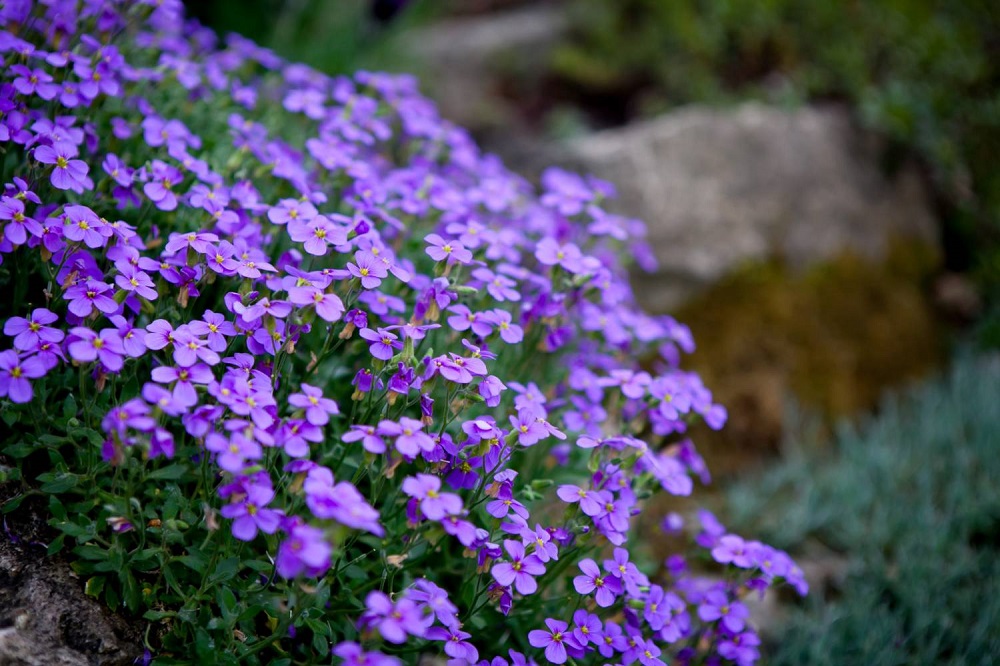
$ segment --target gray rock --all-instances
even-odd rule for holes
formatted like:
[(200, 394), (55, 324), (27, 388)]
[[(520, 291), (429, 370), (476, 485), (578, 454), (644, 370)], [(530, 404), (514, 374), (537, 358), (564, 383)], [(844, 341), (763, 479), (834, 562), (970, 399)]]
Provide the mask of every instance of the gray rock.
[(846, 110), (839, 107), (807, 107), (792, 111), (750, 103), (732, 109), (686, 108), (652, 120), (575, 139), (548, 155), (553, 159), (611, 181), (619, 188), (618, 212), (643, 219), (649, 227), (650, 241), (661, 264), (661, 272), (648, 281), (639, 296), (649, 310), (664, 312), (745, 262), (775, 258), (784, 260), (794, 267), (805, 267), (848, 250), (876, 259), (884, 256), (892, 238), (918, 239), (933, 245), (936, 238), (935, 219), (919, 174), (913, 165), (906, 165), (890, 177), (878, 167), (883, 146), (873, 137), (855, 127)]
[(520, 76), (540, 73), (545, 69), (538, 64), (547, 59), (569, 24), (558, 6), (546, 3), (536, 3), (522, 7), (489, 14), (449, 19), (412, 32), (404, 47), (413, 54), (416, 66), (428, 75), (423, 77), (427, 91), (438, 104), (444, 116), (465, 127), (478, 131), (506, 128), (517, 121), (517, 113), (498, 91), (499, 80), (505, 72), (518, 72)]

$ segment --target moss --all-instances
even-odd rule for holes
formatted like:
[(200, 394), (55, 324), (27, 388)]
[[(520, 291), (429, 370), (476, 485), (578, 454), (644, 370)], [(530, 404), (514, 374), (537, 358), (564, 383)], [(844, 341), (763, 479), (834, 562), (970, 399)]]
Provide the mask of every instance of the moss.
[(730, 422), (720, 434), (699, 435), (699, 443), (714, 472), (725, 476), (776, 452), (781, 439), (785, 408), (789, 397), (830, 422), (874, 407), (885, 389), (919, 378), (942, 362), (944, 349), (942, 330), (923, 287), (938, 264), (936, 252), (921, 243), (895, 243), (884, 262), (875, 263), (848, 253), (797, 274), (778, 262), (745, 266), (681, 308), (676, 317), (690, 326), (699, 347), (690, 362), (730, 411)]

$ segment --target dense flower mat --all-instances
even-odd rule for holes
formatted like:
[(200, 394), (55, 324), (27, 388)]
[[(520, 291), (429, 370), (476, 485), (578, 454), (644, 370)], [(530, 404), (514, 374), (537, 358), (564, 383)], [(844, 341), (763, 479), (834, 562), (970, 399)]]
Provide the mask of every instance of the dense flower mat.
[(147, 658), (162, 663), (280, 663), (329, 662), (392, 664), (443, 651), (457, 663), (662, 663), (669, 659), (753, 663), (759, 643), (739, 598), (783, 579), (805, 591), (801, 573), (784, 553), (728, 533), (706, 512), (692, 531), (694, 557), (718, 563), (718, 576), (695, 575), (677, 554), (651, 579), (636, 566), (628, 537), (644, 498), (659, 490), (686, 496), (707, 472), (685, 432), (699, 419), (720, 428), (726, 417), (697, 376), (678, 367), (693, 345), (687, 328), (668, 317), (651, 317), (635, 306), (624, 259), (651, 262), (641, 223), (605, 211), (612, 185), (555, 169), (545, 172), (540, 192), (477, 148), (466, 132), (440, 118), (410, 77), (363, 72), (334, 78), (282, 58), (236, 35), (224, 40), (183, 17), (180, 1), (7, 1), (0, 4), (0, 144), (4, 193), (0, 202), (4, 351), (0, 352), (0, 409), (5, 476), (18, 488), (2, 509), (13, 512), (27, 497), (45, 497), (57, 535), (47, 548), (70, 553), (89, 593), (146, 621)]

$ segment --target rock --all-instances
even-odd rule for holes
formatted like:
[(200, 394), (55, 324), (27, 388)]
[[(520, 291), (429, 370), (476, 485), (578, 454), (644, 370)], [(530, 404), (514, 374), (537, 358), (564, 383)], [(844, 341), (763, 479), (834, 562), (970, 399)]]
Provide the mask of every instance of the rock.
[(131, 623), (113, 613), (94, 599), (85, 595), (80, 581), (65, 562), (55, 558), (46, 557), (44, 548), (31, 542), (25, 534), (15, 535), (4, 521), (6, 534), (0, 532), (0, 666), (127, 666), (143, 654), (139, 623)]
[(846, 109), (834, 105), (789, 110), (749, 103), (728, 110), (691, 106), (649, 121), (574, 139), (550, 156), (575, 168), (613, 182), (619, 188), (618, 212), (643, 219), (649, 227), (650, 240), (662, 267), (641, 294), (645, 307), (663, 313), (744, 263), (777, 258), (797, 269), (850, 250), (876, 260), (884, 256), (892, 239), (919, 239), (932, 246), (936, 239), (935, 219), (916, 167), (907, 163), (890, 177), (878, 167), (884, 147), (880, 141), (855, 127)]
[(502, 127), (508, 129), (516, 122), (518, 114), (498, 90), (504, 71), (543, 73), (537, 64), (544, 61), (568, 26), (565, 15), (558, 6), (546, 3), (534, 3), (523, 7), (477, 16), (462, 17), (445, 20), (412, 32), (406, 44), (419, 66), (428, 71), (432, 76), (425, 77), (431, 97), (436, 101), (445, 117), (465, 127), (481, 132)]

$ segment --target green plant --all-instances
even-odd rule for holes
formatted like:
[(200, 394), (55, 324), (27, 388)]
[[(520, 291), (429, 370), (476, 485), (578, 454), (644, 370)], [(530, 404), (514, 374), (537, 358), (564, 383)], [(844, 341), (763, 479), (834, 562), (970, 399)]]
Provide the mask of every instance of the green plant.
[(1000, 458), (996, 454), (1000, 427), (1000, 357), (961, 357), (947, 378), (885, 402), (878, 416), (858, 428), (842, 428), (834, 457), (790, 450), (788, 460), (758, 479), (750, 480), (728, 494), (734, 523), (747, 530), (751, 526), (781, 547), (798, 550), (810, 542), (819, 542), (848, 558), (849, 571), (842, 585), (825, 596), (818, 590), (803, 612), (795, 612), (779, 640), (771, 648), (771, 664), (990, 664), (1000, 649), (1000, 602), (994, 594), (1000, 575)]

